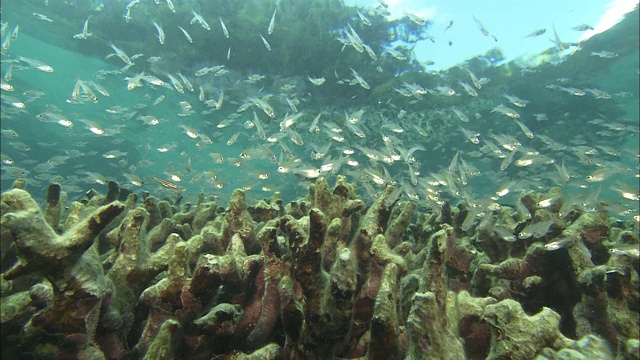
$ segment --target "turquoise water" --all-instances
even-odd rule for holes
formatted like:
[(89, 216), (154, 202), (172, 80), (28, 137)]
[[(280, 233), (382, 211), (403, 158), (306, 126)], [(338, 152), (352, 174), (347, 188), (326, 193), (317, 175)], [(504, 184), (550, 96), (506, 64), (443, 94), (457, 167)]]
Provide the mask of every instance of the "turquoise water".
[[(126, 2), (108, 2), (100, 12), (93, 9), (95, 4), (30, 1), (3, 3), (3, 23), (8, 23), (4, 41), (19, 24), (19, 35), (2, 54), (2, 75), (12, 66), (11, 91), (2, 90), (2, 190), (8, 189), (16, 178), (26, 177), (29, 191), (42, 201), (47, 183), (56, 181), (76, 200), (92, 187), (104, 193), (105, 186), (95, 182), (95, 177), (118, 181), (125, 188), (173, 197), (179, 192), (192, 202), (199, 192), (216, 195), (224, 205), (233, 189), (244, 188), (253, 201), (279, 191), (286, 201), (305, 194), (309, 182), (318, 175), (333, 178), (338, 174), (347, 175), (365, 199), (373, 197), (385, 184), (394, 183), (425, 208), (437, 209), (443, 199), (486, 205), (495, 202), (509, 205), (525, 190), (545, 191), (556, 185), (579, 206), (591, 207), (604, 200), (613, 216), (629, 219), (638, 214), (638, 11), (632, 12), (617, 26), (559, 54), (552, 45), (540, 66), (527, 68), (515, 62), (502, 63), (497, 49), (446, 71), (431, 71), (411, 56), (410, 44), (399, 48), (408, 59), (399, 61), (383, 49), (399, 45), (387, 36), (398, 22), (388, 22), (368, 8), (372, 26), (364, 25), (351, 7), (335, 12), (339, 2), (316, 1), (302, 7), (291, 1), (280, 1), (273, 34), (268, 34), (267, 27), (273, 11), (272, 2), (245, 2), (237, 6), (180, 1), (174, 15), (163, 1), (159, 6), (149, 0), (133, 6), (129, 23), (124, 20)], [(68, 103), (78, 79), (94, 82), (108, 90), (109, 97), (96, 93), (96, 103), (79, 96), (80, 103)], [(348, 23), (376, 55), (376, 60), (337, 40), (346, 36)], [(144, 72), (164, 80), (166, 87), (145, 83), (129, 91), (126, 80)], [(105, 58), (111, 51), (109, 40), (129, 55), (142, 54), (127, 71), (118, 72), (126, 64), (117, 57)], [(196, 88), (181, 94), (171, 86), (167, 73), (175, 77), (180, 71)], [(299, 133), (304, 143), (297, 145), (279, 123), (297, 113), (303, 114), (289, 129)], [(38, 120), (37, 115), (47, 112), (59, 113), (74, 124), (70, 127)], [(365, 111), (355, 125), (364, 131), (364, 139), (350, 130), (345, 114)], [(534, 134), (530, 139), (512, 117), (500, 114), (500, 104), (518, 112), (518, 120)], [(191, 7), (198, 9), (211, 26), (209, 32), (191, 21)], [(228, 74), (195, 76), (197, 69), (223, 65)], [(254, 124), (254, 110), (268, 136), (284, 136), (273, 143), (260, 137)], [(198, 99), (201, 85), (205, 100), (217, 100), (221, 90), (225, 98), (218, 111)], [(50, 74), (37, 69), (19, 58), (35, 59), (55, 68)], [(250, 99), (263, 98), (275, 111), (272, 119)], [(430, 25), (418, 26), (405, 18), (406, 26), (417, 35), (430, 33)], [(89, 31), (93, 34), (86, 39), (74, 39), (90, 14)], [(512, 149), (496, 135), (518, 141), (509, 166), (504, 164)], [(166, 43), (160, 44), (151, 17), (166, 30)], [(331, 144), (327, 154), (318, 160), (312, 157), (313, 149)], [(528, 102), (524, 108), (511, 104), (504, 94), (514, 95)], [(399, 94), (415, 83), (427, 94)], [(107, 134), (93, 134), (83, 120), (99, 125)], [(355, 82), (351, 68), (368, 82), (369, 90)], [(479, 144), (470, 143), (461, 129), (478, 134)], [(475, 88), (468, 71), (489, 82)], [(309, 132), (310, 124), (320, 112), (319, 132)], [(155, 126), (143, 123), (141, 116), (153, 116), (161, 122)], [(181, 117), (181, 102), (188, 102), (194, 112)], [(562, 181), (556, 166), (564, 165), (571, 178)], [(164, 187), (152, 177), (173, 182), (179, 190)], [(10, 106), (10, 96), (26, 104), (23, 110)], [(479, 95), (471, 97), (459, 83), (470, 84)], [(189, 31), (195, 43), (189, 44), (177, 25)], [(185, 134), (185, 126), (206, 137), (192, 138)], [(500, 198), (496, 193), (511, 183), (510, 193)], [(126, 154), (112, 159), (103, 156), (111, 150)], [(437, 87), (454, 89), (455, 95), (446, 97)], [(578, 97), (567, 89), (593, 89)], [(218, 16), (223, 19), (231, 37), (225, 38)], [(28, 91), (42, 92), (42, 96), (29, 102)], [(590, 54), (603, 51), (612, 52), (611, 59)], [(453, 110), (464, 112), (469, 122), (462, 122)], [(32, 13), (41, 13), (54, 21), (38, 20)], [(225, 159), (215, 163), (211, 153), (220, 154)], [(343, 131), (332, 134), (328, 121)], [(517, 167), (518, 161), (533, 160), (531, 165)], [(608, 93), (608, 98), (597, 98), (595, 90)], [(309, 78), (325, 78), (318, 87)], [(411, 161), (405, 152), (417, 146)], [(237, 141), (229, 146), (226, 141), (239, 133)], [(232, 123), (225, 128), (218, 125), (232, 117)], [(107, 112), (116, 105), (124, 109), (116, 113)], [(267, 50), (259, 35), (268, 41), (272, 50)], [(163, 58), (157, 62), (148, 62), (151, 55)], [(282, 166), (290, 169), (287, 174), (277, 171)], [(166, 145), (172, 148), (166, 152), (157, 151)], [(253, 82), (251, 75), (265, 76)], [(340, 143), (332, 135), (345, 137)], [(198, 142), (209, 137), (211, 144)], [(603, 179), (587, 181), (593, 175)], [(247, 101), (248, 110), (239, 111)], [(161, 95), (165, 100), (153, 105)]]
[[(449, 41), (441, 20), (386, 16), (382, 5), (354, 8), (336, 0), (176, 1), (174, 13), (170, 0), (94, 1), (31, 0), (2, 2), (1, 168), (2, 212), (2, 356), (19, 357), (162, 358), (161, 353), (200, 358), (232, 357), (259, 347), (293, 357), (387, 357), (389, 350), (413, 358), (428, 357), (481, 358), (497, 351), (516, 359), (561, 348), (596, 349), (600, 339), (579, 337), (592, 332), (621, 357), (637, 355), (639, 89), (638, 8), (612, 28), (580, 43), (561, 43), (570, 29), (557, 23), (545, 25), (549, 49), (532, 58), (505, 60), (504, 33), (471, 34), (453, 39), (449, 47), (486, 43), (486, 53), (441, 71), (416, 54), (414, 46)], [(145, 206), (131, 209), (112, 201), (78, 225), (76, 213), (93, 211), (99, 200), (76, 206), (91, 188), (106, 194), (108, 180), (142, 196)], [(309, 193), (309, 185), (322, 175), (332, 185), (340, 174), (357, 187), (361, 203), (343, 188), (332, 198), (318, 189), (313, 200), (292, 204), (285, 212), (276, 201), (251, 208), (260, 198), (281, 196), (284, 205)], [(170, 201), (198, 202), (201, 192), (218, 198), (181, 212), (162, 201), (157, 208), (147, 193)], [(44, 219), (36, 218), (20, 190), (4, 193), (20, 178), (44, 210)], [(69, 211), (58, 212), (57, 197), (44, 204), (49, 183), (59, 183), (69, 198), (62, 197)], [(242, 195), (224, 212), (234, 189), (245, 189), (249, 211), (245, 212)], [(531, 27), (513, 28), (526, 48)], [(488, 29), (501, 28), (481, 18)], [(156, 26), (163, 28), (167, 38), (159, 37)], [(523, 335), (532, 341), (519, 347)]]

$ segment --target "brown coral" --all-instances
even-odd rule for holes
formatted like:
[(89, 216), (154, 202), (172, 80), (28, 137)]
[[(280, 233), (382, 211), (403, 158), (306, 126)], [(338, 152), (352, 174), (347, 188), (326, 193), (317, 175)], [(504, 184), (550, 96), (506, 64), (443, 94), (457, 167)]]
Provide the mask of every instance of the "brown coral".
[[(416, 204), (398, 199), (396, 189), (387, 186), (369, 208), (357, 195), (354, 187), (339, 176), (333, 190), (322, 177), (311, 186), (308, 197), (284, 206), (277, 195), (249, 206), (243, 192), (236, 189), (226, 210), (202, 194), (194, 207), (143, 195), (143, 204), (136, 205), (138, 195), (130, 194), (123, 205), (116, 200), (121, 193), (117, 183), (110, 183), (106, 197), (94, 191), (85, 204), (74, 202), (64, 211), (66, 199), (59, 186), (50, 185), (44, 214), (25, 190), (13, 189), (2, 195), (2, 235), (12, 243), (2, 277), (2, 337), (20, 340), (6, 351), (16, 354), (34, 343), (33, 354), (62, 357), (125, 358), (174, 358), (178, 355), (193, 358), (385, 358), (434, 359), (531, 358), (541, 353), (561, 353), (565, 348), (580, 349), (582, 342), (570, 339), (596, 332), (619, 352), (632, 352), (637, 326), (637, 258), (612, 254), (607, 249), (621, 242), (637, 244), (637, 237), (607, 223), (603, 215), (577, 212), (570, 218), (555, 221), (549, 231), (535, 238), (510, 243), (495, 233), (494, 225), (515, 233), (532, 223), (555, 216), (547, 210), (537, 208), (536, 199), (546, 195), (528, 193), (521, 201), (532, 220), (506, 207), (487, 213), (479, 224), (464, 218), (477, 215), (468, 205), (444, 206), (439, 213), (419, 213), (415, 224)], [(566, 246), (552, 251), (543, 244), (559, 238), (573, 239)]]

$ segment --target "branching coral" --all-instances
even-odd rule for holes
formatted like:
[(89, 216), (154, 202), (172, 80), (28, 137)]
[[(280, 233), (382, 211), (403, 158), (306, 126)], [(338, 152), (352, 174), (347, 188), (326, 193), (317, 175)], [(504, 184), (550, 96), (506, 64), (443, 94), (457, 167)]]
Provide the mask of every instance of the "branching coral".
[[(34, 356), (102, 358), (211, 358), (308, 358), (435, 359), (532, 358), (540, 354), (552, 359), (568, 352), (610, 354), (610, 349), (626, 356), (637, 350), (638, 258), (632, 254), (606, 251), (616, 246), (638, 243), (637, 235), (625, 229), (612, 228), (603, 214), (579, 213), (555, 223), (542, 240), (510, 243), (500, 239), (487, 228), (462, 227), (468, 208), (443, 206), (441, 213), (418, 213), (415, 223), (416, 204), (396, 198), (394, 187), (387, 187), (369, 208), (355, 193), (355, 187), (339, 177), (333, 190), (322, 177), (311, 187), (308, 197), (284, 206), (277, 195), (249, 206), (242, 191), (235, 191), (226, 210), (202, 195), (196, 206), (178, 208), (179, 202), (144, 195), (142, 204), (136, 205), (137, 196), (131, 193), (124, 204), (118, 202), (119, 187), (112, 182), (105, 197), (93, 191), (85, 203), (66, 204), (65, 195), (56, 184), (50, 186), (44, 214), (28, 193), (16, 187), (2, 194), (2, 235), (12, 245), (2, 263), (2, 337), (16, 341), (6, 351)], [(536, 193), (523, 198), (534, 218), (524, 220), (506, 206), (485, 216), (496, 226), (519, 231), (531, 222), (555, 216), (534, 206)], [(563, 247), (544, 246), (544, 242), (564, 239)]]

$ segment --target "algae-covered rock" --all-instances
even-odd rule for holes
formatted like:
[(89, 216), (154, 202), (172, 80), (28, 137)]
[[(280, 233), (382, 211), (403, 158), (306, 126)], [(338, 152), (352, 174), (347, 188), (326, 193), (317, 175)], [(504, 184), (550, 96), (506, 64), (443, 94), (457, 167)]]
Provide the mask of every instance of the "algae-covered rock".
[(572, 341), (563, 348), (557, 351), (550, 348), (544, 348), (535, 359), (538, 360), (588, 360), (593, 359), (612, 360), (615, 358), (607, 342), (601, 338), (595, 335), (588, 335), (575, 341)]
[(242, 317), (242, 309), (240, 305), (234, 304), (223, 303), (215, 306), (206, 314), (198, 319), (194, 320), (193, 322), (203, 333), (220, 335), (220, 332), (230, 336), (234, 333), (239, 322)]
[(483, 318), (491, 326), (492, 336), (492, 344), (488, 359), (499, 359), (503, 358), (526, 359), (534, 358), (543, 348), (548, 347), (556, 349), (566, 346), (572, 341), (560, 333), (559, 329), (560, 315), (548, 308), (544, 308), (537, 314), (529, 316), (523, 311), (519, 303), (510, 299), (506, 299), (495, 304), (487, 306), (483, 313)]
[[(360, 358), (381, 359), (608, 359), (614, 356), (632, 358), (639, 353), (637, 308), (638, 260), (627, 249), (638, 241), (636, 235), (605, 223), (599, 214), (585, 215), (578, 211), (557, 224), (544, 238), (510, 243), (492, 233), (492, 225), (517, 231), (551, 214), (535, 205), (540, 195), (531, 192), (525, 201), (532, 211), (533, 220), (504, 209), (485, 216), (483, 227), (474, 234), (475, 220), (464, 226), (461, 211), (470, 207), (444, 205), (438, 214), (417, 213), (415, 203), (398, 200), (400, 191), (388, 185), (369, 208), (355, 193), (355, 187), (339, 177), (334, 189), (322, 178), (310, 189), (309, 197), (284, 206), (278, 197), (248, 205), (243, 191), (235, 191), (227, 210), (201, 195), (195, 207), (171, 199), (159, 201), (147, 193), (143, 204), (136, 205), (136, 194), (130, 194), (125, 205), (113, 201), (119, 187), (111, 183), (106, 197), (94, 191), (86, 203), (72, 203), (66, 214), (56, 207), (65, 200), (52, 185), (47, 217), (26, 191), (15, 188), (2, 194), (2, 234), (9, 251), (3, 258), (1, 323), (3, 338), (22, 341), (8, 347), (7, 353), (21, 353), (28, 344), (34, 357), (113, 359), (119, 358), (338, 359)], [(567, 236), (573, 240), (552, 251), (543, 243)], [(601, 252), (600, 244), (610, 250), (605, 263), (591, 256)], [(504, 247), (487, 246), (502, 241)], [(484, 250), (496, 251), (488, 257)]]
[(25, 190), (13, 189), (2, 194), (2, 201), (6, 206), (0, 221), (0, 225), (4, 231), (10, 231), (15, 242), (19, 260), (11, 269), (4, 273), (4, 278), (9, 280), (26, 274), (35, 273), (51, 277), (62, 276), (82, 255), (92, 244), (97, 235), (114, 219), (125, 209), (121, 203), (111, 203), (95, 210), (86, 219), (67, 231), (59, 237), (46, 221), (38, 205)]
[(448, 359), (483, 358), (487, 356), (491, 343), (491, 335), (489, 327), (482, 317), (485, 309), (488, 305), (496, 303), (494, 298), (475, 298), (465, 291), (456, 294), (450, 291), (442, 304), (437, 303), (435, 294), (431, 292), (421, 293), (416, 293), (411, 301), (412, 307), (407, 320), (407, 332), (408, 340), (407, 359)]
[(177, 330), (179, 329), (179, 325), (176, 321), (169, 319), (162, 324), (157, 334), (143, 358), (143, 360), (168, 359), (174, 359), (176, 356), (176, 340)]
[(380, 289), (376, 298), (373, 316), (371, 326), (371, 337), (377, 341), (371, 343), (367, 355), (368, 359), (398, 359), (402, 358), (399, 338), (400, 332), (400, 323), (398, 318), (397, 299), (398, 286), (397, 282), (398, 274), (398, 269), (395, 264), (391, 263), (386, 265), (383, 271)]
[(271, 343), (251, 353), (247, 354), (243, 353), (235, 354), (233, 358), (239, 360), (273, 360), (280, 359), (282, 355), (282, 348), (277, 344)]

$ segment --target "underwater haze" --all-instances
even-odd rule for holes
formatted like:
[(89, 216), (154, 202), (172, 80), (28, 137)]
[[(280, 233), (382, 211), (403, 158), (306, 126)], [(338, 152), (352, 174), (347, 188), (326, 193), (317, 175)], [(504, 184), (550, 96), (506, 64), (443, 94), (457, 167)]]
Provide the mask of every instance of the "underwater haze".
[[(243, 190), (248, 203), (277, 198), (287, 203), (309, 195), (309, 187), (322, 177), (332, 184), (343, 180), (355, 186), (353, 196), (370, 205), (385, 195), (390, 209), (398, 202), (411, 202), (423, 213), (446, 217), (450, 205), (466, 211), (458, 235), (488, 230), (508, 243), (539, 243), (552, 251), (571, 244), (546, 235), (552, 223), (569, 223), (575, 213), (601, 214), (609, 223), (636, 233), (634, 248), (611, 246), (611, 254), (622, 251), (638, 265), (637, 246), (639, 216), (639, 46), (637, 5), (614, 26), (599, 33), (577, 17), (570, 27), (549, 22), (537, 30), (526, 26), (510, 28), (522, 44), (547, 42), (546, 50), (515, 59), (505, 57), (494, 25), (471, 13), (450, 19), (423, 17), (408, 10), (392, 17), (384, 0), (366, 5), (348, 5), (340, 0), (277, 0), (230, 1), (218, 0), (68, 0), (2, 1), (1, 190), (8, 193), (18, 182), (43, 207), (51, 184), (58, 184), (68, 200), (87, 204), (95, 194), (106, 192), (110, 181), (119, 184), (122, 202), (131, 193), (190, 204), (213, 198), (223, 212), (237, 189)], [(430, 50), (445, 58), (447, 49), (478, 48), (479, 42), (485, 51), (447, 69), (430, 60)], [(498, 225), (497, 214), (508, 206), (526, 219), (507, 226)], [(633, 353), (631, 344), (614, 346), (609, 338), (604, 335), (615, 353)], [(344, 346), (331, 355), (348, 358), (361, 354)], [(568, 337), (577, 337), (570, 323), (563, 317), (561, 328)], [(592, 30), (594, 34), (582, 41), (562, 41), (569, 32), (573, 38)], [(534, 216), (531, 206), (552, 213), (553, 220)], [(533, 193), (545, 194), (530, 205), (520, 199)], [(461, 21), (474, 29), (460, 36)], [(256, 348), (249, 345), (239, 349), (247, 352)], [(515, 224), (541, 225), (533, 229)], [(394, 192), (383, 195), (390, 184)]]

